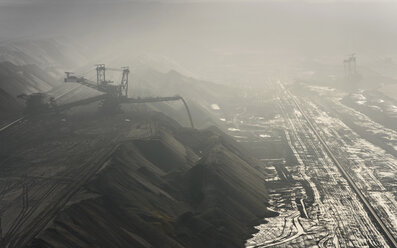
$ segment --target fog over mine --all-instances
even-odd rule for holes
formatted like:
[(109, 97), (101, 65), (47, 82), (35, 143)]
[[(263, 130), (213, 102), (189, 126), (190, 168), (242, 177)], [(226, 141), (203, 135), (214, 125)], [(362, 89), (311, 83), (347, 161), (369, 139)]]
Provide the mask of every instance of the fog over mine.
[(0, 0), (0, 247), (217, 247), (397, 247), (397, 0), (160, 0), (156, 1), (132, 0)]

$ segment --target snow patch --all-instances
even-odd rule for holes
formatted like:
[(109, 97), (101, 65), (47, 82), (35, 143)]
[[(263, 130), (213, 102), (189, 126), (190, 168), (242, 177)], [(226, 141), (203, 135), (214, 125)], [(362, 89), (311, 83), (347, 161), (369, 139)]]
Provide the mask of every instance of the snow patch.
[(219, 105), (215, 104), (211, 104), (211, 108), (214, 110), (220, 110), (220, 109)]
[(234, 128), (228, 128), (228, 131), (233, 131), (231, 132), (240, 131), (240, 129)]

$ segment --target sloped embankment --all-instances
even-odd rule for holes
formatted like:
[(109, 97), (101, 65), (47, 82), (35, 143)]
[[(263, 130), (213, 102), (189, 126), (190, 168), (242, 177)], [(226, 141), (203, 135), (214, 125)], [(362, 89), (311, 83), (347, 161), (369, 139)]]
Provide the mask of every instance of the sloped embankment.
[(9, 118), (15, 118), (15, 116), (20, 115), (22, 111), (24, 103), (17, 96), (21, 94), (28, 94), (47, 91), (51, 89), (59, 83), (36, 65), (28, 65), (18, 66), (8, 62), (0, 62), (0, 120)]
[(184, 129), (169, 121), (157, 130), (157, 135), (149, 139), (128, 141), (122, 144), (114, 154), (110, 162), (78, 193), (72, 198), (68, 205), (34, 241), (31, 247), (242, 247), (250, 232), (253, 224), (262, 221), (263, 217), (270, 214), (266, 208), (267, 193), (264, 184), (264, 176), (255, 168), (259, 163), (246, 155), (233, 140), (215, 128), (200, 131)]

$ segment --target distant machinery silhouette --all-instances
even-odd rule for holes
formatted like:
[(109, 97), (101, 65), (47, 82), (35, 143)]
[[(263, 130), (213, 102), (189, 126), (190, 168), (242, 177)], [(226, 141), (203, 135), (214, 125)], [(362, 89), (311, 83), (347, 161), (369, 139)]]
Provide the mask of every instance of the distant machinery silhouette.
[[(130, 71), (128, 67), (122, 67), (121, 69), (111, 68), (106, 68), (104, 64), (97, 64), (96, 67), (97, 77), (97, 81), (96, 83), (85, 78), (81, 77), (71, 76), (74, 74), (71, 72), (65, 72), (66, 76), (64, 80), (66, 82), (73, 82), (82, 84), (86, 86), (102, 92), (114, 97), (128, 97), (128, 76)], [(116, 84), (112, 81), (106, 80), (106, 70), (113, 71), (122, 71), (122, 78), (119, 84)]]
[(344, 68), (345, 78), (349, 80), (357, 78), (358, 75), (357, 70), (356, 58), (354, 53), (348, 57), (348, 58), (343, 61), (344, 63)]
[[(103, 101), (102, 108), (108, 110), (116, 108), (122, 103), (151, 103), (155, 102), (178, 101), (182, 101), (187, 113), (192, 128), (194, 128), (192, 117), (188, 106), (185, 100), (180, 96), (157, 97), (137, 98), (128, 98), (129, 67), (121, 67), (121, 69), (111, 68), (105, 67), (105, 64), (96, 64), (96, 74), (97, 81), (96, 83), (85, 78), (74, 76), (72, 72), (65, 72), (66, 76), (63, 82), (72, 82), (81, 84), (104, 93), (106, 94), (85, 99), (62, 105), (57, 107), (58, 111), (85, 104), (98, 101)], [(116, 84), (112, 81), (106, 80), (106, 71), (121, 71), (122, 75), (120, 83)]]

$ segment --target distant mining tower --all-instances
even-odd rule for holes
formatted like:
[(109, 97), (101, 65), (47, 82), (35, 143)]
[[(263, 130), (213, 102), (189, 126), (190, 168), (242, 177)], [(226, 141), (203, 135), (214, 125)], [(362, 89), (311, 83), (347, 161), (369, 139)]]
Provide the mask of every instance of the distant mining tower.
[(121, 72), (122, 70), (122, 78), (120, 84), (114, 84), (114, 82), (107, 80), (106, 79), (106, 70), (119, 71), (120, 71), (120, 69), (116, 69), (108, 68), (106, 69), (104, 64), (98, 64), (96, 65), (97, 77), (97, 86), (100, 91), (106, 92), (111, 95), (117, 97), (128, 97), (128, 76), (129, 72), (130, 72), (128, 67), (122, 67)]
[(359, 75), (357, 71), (357, 66), (355, 54), (353, 52), (348, 58), (343, 61), (344, 63), (344, 71), (345, 79), (348, 81), (353, 82), (351, 81), (356, 81), (359, 79)]
[[(97, 86), (99, 90), (108, 94), (108, 96), (102, 103), (101, 109), (107, 112), (112, 112), (120, 107), (119, 105), (122, 98), (128, 98), (128, 75), (130, 71), (128, 67), (123, 67), (121, 69), (106, 68), (104, 64), (96, 64), (97, 78)], [(106, 80), (106, 70), (114, 71), (122, 71), (122, 78), (120, 84), (116, 84), (112, 81)]]

